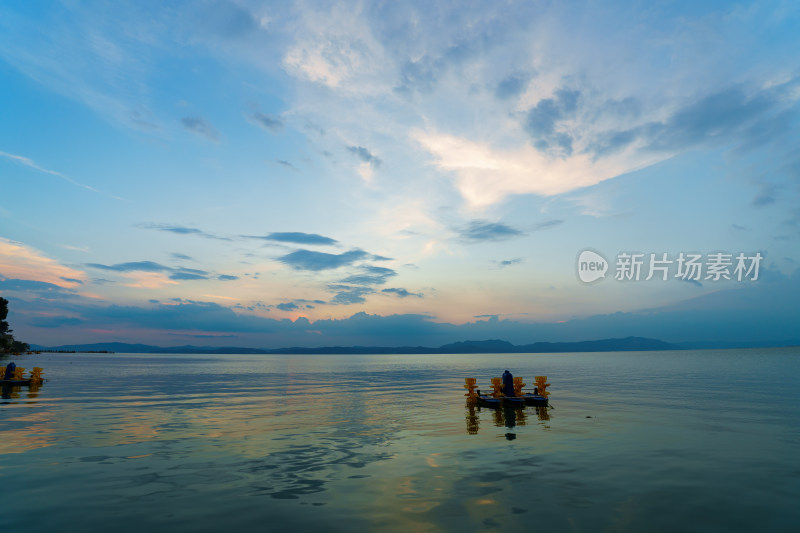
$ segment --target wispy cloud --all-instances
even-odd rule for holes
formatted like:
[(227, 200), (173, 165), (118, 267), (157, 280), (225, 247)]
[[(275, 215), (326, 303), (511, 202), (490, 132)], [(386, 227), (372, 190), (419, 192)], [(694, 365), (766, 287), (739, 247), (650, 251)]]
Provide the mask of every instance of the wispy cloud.
[(170, 279), (178, 281), (205, 280), (210, 279), (210, 274), (209, 272), (197, 269), (180, 268), (178, 269), (172, 269), (172, 272), (169, 276)]
[(457, 230), (461, 239), (470, 242), (495, 241), (504, 240), (525, 235), (522, 231), (501, 223), (495, 223), (479, 220), (473, 220), (466, 226)]
[(370, 257), (368, 253), (358, 249), (352, 250), (338, 254), (332, 254), (301, 249), (278, 258), (279, 261), (290, 266), (296, 270), (318, 271), (339, 268)]
[(250, 121), (273, 134), (279, 133), (284, 129), (284, 124), (281, 118), (276, 116), (266, 114), (258, 111), (246, 115)]
[(389, 278), (397, 275), (397, 272), (389, 268), (366, 265), (360, 268), (361, 272), (358, 274), (351, 275), (339, 281), (342, 283), (357, 285), (383, 285)]
[(388, 59), (371, 26), (364, 7), (355, 8), (335, 3), (332, 7), (312, 10), (304, 9), (292, 14), (292, 42), (283, 55), (282, 63), (285, 70), (298, 79), (342, 92), (354, 94), (371, 93), (377, 85), (387, 91), (390, 85), (375, 74), (388, 69), (389, 65), (383, 66), (381, 59)]
[(142, 229), (150, 229), (162, 231), (182, 235), (192, 235), (212, 239), (226, 241), (231, 241), (233, 240), (227, 237), (218, 236), (196, 228), (169, 224), (149, 223), (144, 223), (135, 226)]
[(219, 142), (219, 132), (215, 129), (211, 123), (201, 117), (193, 117), (185, 117), (180, 120), (184, 128), (215, 142)]
[[(3, 9), (0, 32), (5, 37), (0, 44), (0, 57), (49, 90), (76, 100), (108, 119), (119, 122), (142, 131), (154, 131), (159, 128), (158, 121), (146, 106), (153, 88), (146, 82), (155, 50), (161, 47), (153, 29), (147, 26), (157, 21), (165, 22), (165, 10), (153, 9), (146, 18), (133, 6), (117, 6), (110, 12), (103, 8), (74, 5), (62, 10), (36, 10), (34, 15), (23, 14), (24, 10)], [(123, 34), (114, 29), (113, 19), (125, 21), (129, 31)]]
[(190, 338), (201, 339), (209, 339), (232, 338), (237, 338), (237, 335), (203, 334), (175, 333), (171, 332), (167, 334), (170, 336)]
[(318, 305), (325, 305), (329, 302), (317, 299), (313, 300), (303, 299), (293, 299), (295, 300), (279, 303), (274, 306), (275, 308), (283, 311), (290, 312), (306, 309), (307, 310), (313, 309)]
[[(124, 274), (140, 273), (155, 274), (163, 274), (168, 279), (172, 281), (192, 281), (203, 280), (234, 281), (239, 279), (238, 276), (219, 274), (199, 269), (180, 267), (175, 268), (151, 261), (135, 261), (108, 265), (93, 263), (89, 263), (84, 266), (99, 270), (123, 273)], [(152, 282), (158, 278), (152, 278)]]
[(136, 271), (145, 272), (160, 272), (171, 271), (173, 268), (150, 261), (138, 261), (136, 262), (129, 262), (110, 265), (106, 265), (95, 263), (89, 263), (85, 266), (101, 270), (120, 272), (132, 272)]
[(741, 85), (710, 88), (667, 105), (662, 102), (660, 106), (631, 97), (615, 99), (600, 98), (590, 88), (569, 86), (557, 87), (551, 94), (537, 100), (519, 117), (521, 127), (530, 138), (528, 144), (508, 143), (494, 145), (491, 141), (475, 140), (467, 134), (454, 135), (438, 132), (432, 127), (412, 132), (412, 137), (432, 155), (434, 167), (453, 176), (458, 190), (471, 208), (481, 209), (496, 204), (511, 195), (530, 193), (551, 196), (593, 185), (655, 164), (691, 149), (725, 147), (739, 152), (774, 143), (786, 138), (791, 127), (786, 117), (800, 95), (800, 77), (767, 87)]
[(377, 169), (382, 164), (382, 160), (372, 153), (371, 151), (364, 147), (360, 146), (348, 146), (347, 149), (348, 151), (356, 156), (364, 162), (370, 164), (373, 168)]
[(601, 182), (637, 168), (663, 160), (664, 156), (650, 155), (637, 157), (634, 162), (620, 157), (595, 159), (590, 154), (576, 153), (567, 159), (546, 154), (530, 145), (512, 148), (497, 148), (486, 142), (431, 131), (427, 132), (417, 131), (411, 135), (426, 150), (434, 156), (433, 165), (440, 170), (455, 177), (456, 188), (472, 209), (485, 209), (511, 195), (532, 193), (547, 196), (560, 194)]
[(560, 219), (554, 219), (539, 223), (533, 226), (532, 231), (542, 230), (558, 226), (564, 223), (564, 220)]
[(78, 187), (119, 200), (123, 200), (122, 198), (101, 191), (93, 187), (76, 181), (60, 172), (48, 169), (39, 165), (31, 159), (23, 156), (0, 151), (0, 156), (41, 172), (58, 177), (71, 184)]
[(757, 196), (753, 198), (751, 204), (755, 207), (763, 207), (774, 204), (777, 198), (778, 188), (774, 185), (770, 184), (762, 185), (761, 190)]
[(508, 260), (493, 261), (493, 262), (497, 267), (502, 268), (515, 265), (520, 264), (523, 262), (523, 258), (516, 258)]
[(65, 244), (59, 244), (60, 247), (69, 250), (75, 251), (84, 252), (84, 253), (89, 251), (89, 247), (83, 246), (83, 247)]
[(32, 317), (30, 322), (32, 326), (40, 328), (50, 328), (71, 327), (78, 326), (84, 323), (84, 321), (78, 318), (73, 317), (51, 316), (38, 316), (36, 317)]
[(776, 122), (781, 123), (783, 109), (792, 99), (792, 94), (797, 92), (800, 79), (793, 79), (779, 85), (759, 90), (749, 90), (741, 86), (726, 87), (678, 107), (666, 119), (646, 122), (629, 128), (598, 132), (587, 144), (586, 151), (602, 158), (632, 146), (644, 151), (666, 154), (671, 154), (699, 146), (730, 143), (748, 150), (786, 135), (786, 127), (773, 127)]
[(86, 277), (84, 273), (73, 268), (65, 266), (47, 256), (42, 252), (24, 244), (0, 237), (0, 273), (7, 278), (15, 278), (49, 283), (64, 288), (77, 288)]
[(300, 170), (294, 165), (290, 162), (285, 160), (280, 159), (276, 159), (275, 162), (276, 163), (286, 167), (296, 172), (300, 172)]
[(383, 293), (393, 294), (401, 298), (413, 297), (422, 298), (424, 294), (420, 293), (416, 293), (410, 292), (404, 288), (386, 288), (381, 291)]
[(334, 239), (317, 234), (298, 232), (274, 232), (263, 236), (249, 236), (245, 235), (241, 237), (252, 239), (259, 239), (276, 242), (309, 245), (333, 245), (339, 242)]
[(74, 298), (76, 294), (73, 289), (51, 283), (27, 279), (12, 279), (6, 278), (0, 275), (0, 292), (6, 293), (11, 292), (20, 292), (33, 293), (41, 297), (48, 298)]
[(353, 287), (341, 285), (333, 285), (328, 288), (337, 291), (329, 303), (336, 305), (350, 305), (363, 303), (367, 302), (365, 296), (374, 293), (374, 289), (366, 287)]

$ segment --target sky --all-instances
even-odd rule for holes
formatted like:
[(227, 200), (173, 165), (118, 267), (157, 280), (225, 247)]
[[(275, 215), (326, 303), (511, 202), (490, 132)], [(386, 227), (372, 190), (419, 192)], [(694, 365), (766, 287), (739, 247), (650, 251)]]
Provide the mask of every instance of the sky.
[[(518, 343), (642, 336), (677, 342), (800, 343), (800, 118), (800, 7), (794, 2), (245, 2), (9, 1), (0, 3), (0, 295), (10, 300), (8, 319), (18, 339), (46, 346), (100, 342), (255, 347), (440, 345), (449, 342), (498, 338)], [(592, 278), (578, 258), (593, 258), (604, 275)], [(691, 255), (700, 272), (683, 269)]]

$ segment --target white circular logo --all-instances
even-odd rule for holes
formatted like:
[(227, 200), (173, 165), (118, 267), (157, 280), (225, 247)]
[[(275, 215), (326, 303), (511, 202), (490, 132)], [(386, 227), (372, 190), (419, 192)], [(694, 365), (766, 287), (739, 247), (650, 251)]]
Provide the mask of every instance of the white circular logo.
[(605, 278), (605, 275), (608, 269), (608, 261), (600, 254), (592, 250), (584, 250), (579, 254), (577, 262), (577, 271), (579, 279), (585, 283), (591, 283)]

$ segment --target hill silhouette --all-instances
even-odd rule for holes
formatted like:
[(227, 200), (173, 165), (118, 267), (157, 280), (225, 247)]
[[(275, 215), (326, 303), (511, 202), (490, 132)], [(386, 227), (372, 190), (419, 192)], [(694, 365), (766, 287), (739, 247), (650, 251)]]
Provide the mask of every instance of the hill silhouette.
[(240, 347), (201, 347), (188, 345), (175, 347), (162, 347), (143, 344), (132, 344), (115, 342), (109, 343), (80, 344), (49, 347), (32, 345), (32, 349), (50, 351), (96, 352), (103, 351), (121, 353), (145, 353), (246, 354), (438, 354), (501, 353), (545, 353), (629, 351), (677, 350), (683, 348), (660, 340), (637, 337), (571, 342), (539, 342), (522, 345), (515, 345), (507, 341), (495, 339), (474, 341), (467, 340), (443, 345), (439, 347), (408, 346), (396, 347), (362, 346), (302, 347), (293, 347), (273, 349), (264, 349)]

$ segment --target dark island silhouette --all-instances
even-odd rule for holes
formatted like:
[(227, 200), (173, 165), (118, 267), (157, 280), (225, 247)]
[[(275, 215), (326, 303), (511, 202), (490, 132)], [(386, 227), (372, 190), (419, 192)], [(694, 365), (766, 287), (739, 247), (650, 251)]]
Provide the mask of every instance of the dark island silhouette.
[(412, 346), (390, 347), (368, 346), (294, 347), (271, 349), (265, 349), (238, 347), (202, 347), (194, 346), (162, 347), (143, 344), (111, 343), (80, 344), (49, 347), (34, 345), (33, 348), (40, 351), (61, 352), (92, 352), (190, 354), (459, 354), (482, 353), (557, 353), (580, 352), (634, 351), (679, 350), (684, 348), (660, 340), (637, 337), (572, 342), (538, 342), (530, 344), (518, 345), (502, 340), (461, 341), (436, 347)]

